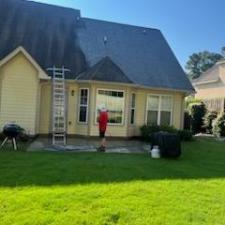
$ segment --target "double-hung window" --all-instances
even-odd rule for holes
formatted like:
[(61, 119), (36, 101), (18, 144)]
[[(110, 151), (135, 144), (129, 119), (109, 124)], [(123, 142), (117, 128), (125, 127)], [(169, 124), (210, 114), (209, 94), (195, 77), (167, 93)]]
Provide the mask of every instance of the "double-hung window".
[(78, 118), (78, 122), (83, 123), (87, 123), (88, 121), (88, 109), (89, 93), (89, 89), (87, 88), (81, 88), (79, 92), (79, 109)]
[(168, 126), (172, 125), (172, 116), (173, 100), (172, 96), (162, 95), (149, 95), (147, 99), (147, 124), (152, 125), (159, 125)]
[(130, 124), (132, 124), (132, 126), (135, 122), (135, 107), (136, 103), (135, 100), (136, 102), (136, 97), (135, 93), (132, 93), (131, 98), (131, 111), (130, 120)]
[(108, 119), (109, 124), (121, 125), (123, 123), (124, 113), (124, 102), (125, 100), (124, 91), (111, 90), (107, 89), (99, 89), (97, 90), (96, 101), (96, 121), (97, 123), (98, 112), (101, 107), (102, 106), (106, 107), (106, 108), (108, 111), (108, 115), (109, 121)]

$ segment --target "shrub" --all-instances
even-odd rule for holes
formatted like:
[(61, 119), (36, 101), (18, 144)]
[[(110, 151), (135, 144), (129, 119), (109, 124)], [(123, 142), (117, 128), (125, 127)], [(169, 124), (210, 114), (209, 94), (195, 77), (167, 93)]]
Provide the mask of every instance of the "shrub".
[(225, 114), (223, 113), (221, 114), (214, 120), (213, 125), (213, 134), (218, 137), (225, 137)]
[(192, 132), (189, 130), (179, 130), (178, 133), (179, 136), (181, 141), (192, 141), (193, 139)]
[(157, 132), (162, 131), (170, 133), (177, 134), (179, 135), (181, 141), (192, 141), (193, 139), (192, 132), (188, 130), (178, 130), (172, 126), (165, 126), (149, 125), (145, 125), (140, 128), (141, 132), (142, 139), (146, 141), (151, 142), (151, 137), (153, 133)]
[(209, 112), (205, 115), (204, 120), (204, 128), (205, 128), (207, 133), (212, 134), (213, 125), (213, 121), (217, 118), (217, 113), (216, 111), (212, 111), (210, 112)]
[(191, 128), (191, 117), (188, 111), (185, 110), (184, 115), (184, 129), (186, 130), (190, 130)]
[(189, 141), (193, 140), (192, 132), (188, 130), (178, 130), (172, 126), (165, 126), (149, 125), (145, 125), (140, 128), (141, 132), (141, 136), (143, 140), (150, 142), (151, 142), (151, 138), (153, 133), (157, 132), (162, 131), (170, 133), (177, 134), (179, 135), (181, 141)]
[(153, 133), (161, 131), (163, 131), (171, 133), (177, 133), (177, 129), (171, 126), (166, 126), (150, 125), (145, 125), (140, 128), (141, 134), (142, 139), (146, 141), (151, 141), (151, 137)]
[(0, 133), (0, 140), (4, 140), (5, 139), (5, 135), (2, 133)]
[(190, 105), (189, 108), (191, 119), (191, 129), (193, 133), (194, 134), (198, 133), (202, 131), (203, 123), (203, 119), (205, 115), (206, 111), (206, 109), (205, 104), (201, 102), (202, 103), (195, 103)]
[(145, 125), (140, 128), (141, 134), (142, 139), (146, 141), (150, 141), (151, 135), (154, 133), (159, 131), (159, 126), (153, 126)]

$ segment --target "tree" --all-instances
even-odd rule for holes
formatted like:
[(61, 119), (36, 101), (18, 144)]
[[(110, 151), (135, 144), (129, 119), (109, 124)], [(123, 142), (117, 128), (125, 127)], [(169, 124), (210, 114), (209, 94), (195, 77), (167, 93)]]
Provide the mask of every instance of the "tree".
[[(204, 52), (195, 53), (190, 56), (188, 61), (187, 62), (185, 67), (187, 71), (188, 76), (192, 79), (198, 78), (201, 74), (210, 68), (217, 62), (223, 58), (224, 57), (220, 54), (207, 51), (202, 51)], [(225, 50), (224, 46), (221, 51)]]
[(189, 105), (189, 110), (191, 118), (191, 129), (193, 133), (194, 134), (198, 133), (202, 131), (203, 121), (203, 119), (206, 113), (206, 107), (204, 103), (202, 102), (198, 103), (194, 103)]
[(221, 53), (224, 58), (225, 56), (225, 45), (223, 48), (222, 46)]

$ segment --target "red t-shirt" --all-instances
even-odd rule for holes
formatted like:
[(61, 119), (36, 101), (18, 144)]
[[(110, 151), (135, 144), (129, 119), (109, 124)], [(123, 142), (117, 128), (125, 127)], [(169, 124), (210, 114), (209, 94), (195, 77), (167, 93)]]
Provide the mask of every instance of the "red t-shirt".
[(99, 125), (99, 130), (103, 132), (105, 132), (107, 127), (108, 119), (108, 115), (107, 111), (101, 111), (99, 115), (99, 121), (98, 119)]

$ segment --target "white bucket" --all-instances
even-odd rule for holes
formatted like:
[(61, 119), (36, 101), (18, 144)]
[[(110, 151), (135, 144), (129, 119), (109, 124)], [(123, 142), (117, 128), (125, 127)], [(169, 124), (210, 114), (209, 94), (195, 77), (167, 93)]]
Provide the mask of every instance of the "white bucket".
[(155, 159), (161, 158), (160, 157), (160, 153), (159, 146), (153, 146), (153, 149), (151, 151), (151, 157)]

